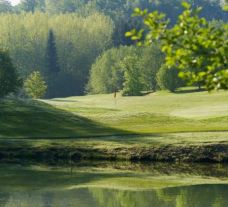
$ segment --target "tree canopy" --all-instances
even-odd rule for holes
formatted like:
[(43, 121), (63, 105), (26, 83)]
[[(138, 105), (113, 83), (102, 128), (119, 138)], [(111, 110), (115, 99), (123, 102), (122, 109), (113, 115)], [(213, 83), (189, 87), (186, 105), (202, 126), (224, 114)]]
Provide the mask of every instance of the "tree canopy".
[(169, 27), (169, 21), (165, 18), (165, 14), (156, 11), (148, 14), (147, 10), (140, 10), (138, 7), (135, 11), (135, 16), (142, 16), (145, 27), (138, 31), (134, 29), (125, 35), (132, 37), (133, 40), (137, 40), (139, 45), (143, 44), (142, 39), (147, 44), (152, 44), (155, 42), (159, 42), (162, 50), (166, 56), (166, 65), (169, 67), (175, 67), (180, 70), (179, 76), (189, 81), (190, 84), (205, 85), (208, 90), (217, 89), (228, 89), (228, 61), (227, 57), (228, 51), (228, 37), (227, 39), (228, 29), (227, 24), (215, 25), (210, 23), (204, 18), (199, 17), (200, 8), (193, 9), (190, 4), (184, 1), (183, 6), (185, 9), (181, 15), (180, 14), (177, 21), (174, 26)]
[[(184, 10), (181, 4), (181, 0), (175, 0), (171, 1), (163, 0), (120, 0), (116, 1), (108, 0), (22, 0), (20, 4), (16, 6), (12, 6), (7, 0), (0, 0), (0, 47), (4, 50), (8, 51), (20, 77), (25, 80), (35, 69), (39, 71), (49, 86), (47, 94), (50, 97), (79, 95), (84, 94), (86, 86), (90, 92), (95, 93), (111, 92), (123, 89), (124, 73), (119, 63), (127, 56), (136, 55), (141, 65), (140, 69), (145, 78), (145, 90), (156, 90), (158, 86), (156, 76), (160, 67), (164, 62), (164, 56), (158, 46), (158, 42), (151, 47), (140, 49), (134, 48), (135, 41), (129, 38), (125, 37), (125, 32), (129, 30), (133, 27), (139, 30), (144, 27), (143, 22), (138, 18), (131, 18), (132, 11), (136, 7), (144, 9), (148, 8), (148, 13), (157, 11), (165, 13), (167, 18), (163, 21), (169, 20), (169, 26), (166, 31), (174, 27), (178, 21), (178, 17)], [(201, 26), (210, 32), (203, 37), (210, 40), (210, 35), (218, 36), (227, 29), (224, 26), (223, 22), (228, 20), (227, 13), (222, 9), (224, 5), (218, 0), (188, 0), (194, 10), (199, 6), (203, 7), (202, 11), (198, 15), (198, 20), (205, 18), (206, 24)], [(192, 83), (206, 84), (197, 77), (207, 71), (200, 66), (194, 67), (191, 65), (187, 70), (191, 72), (190, 76), (195, 74), (197, 78)], [(225, 73), (217, 71), (215, 77), (213, 72), (212, 78), (215, 89), (219, 84), (224, 88), (226, 83), (226, 79), (221, 80), (221, 77), (225, 77)], [(201, 44), (197, 46), (207, 52), (205, 47), (200, 43), (200, 38), (196, 38), (197, 44)], [(175, 38), (175, 30), (170, 33), (169, 39)], [(224, 38), (228, 33), (223, 33), (220, 38)], [(183, 43), (186, 40), (180, 38), (177, 40)], [(186, 71), (182, 70), (184, 76), (188, 77)], [(190, 56), (186, 55), (185, 57), (196, 56), (193, 52)], [(216, 50), (211, 50), (212, 45), (209, 49), (212, 54)], [(185, 25), (194, 25), (185, 21)], [(217, 48), (221, 42), (216, 41)], [(213, 23), (207, 22), (213, 19)], [(124, 48), (121, 46), (133, 46)], [(181, 52), (181, 58), (185, 54)], [(51, 74), (50, 71), (56, 71)], [(187, 59), (183, 58), (182, 62)], [(222, 50), (219, 50), (221, 55)], [(169, 33), (165, 32), (164, 35)], [(160, 37), (159, 41), (162, 42)]]
[(155, 91), (157, 88), (157, 84), (156, 75), (164, 61), (164, 56), (158, 48), (157, 46), (141, 48), (138, 48), (134, 46), (122, 46), (118, 48), (113, 48), (106, 51), (100, 56), (96, 60), (91, 69), (90, 74), (89, 81), (87, 87), (87, 91), (91, 93), (110, 93), (124, 89), (124, 82), (126, 81), (127, 73), (131, 73), (126, 71), (130, 66), (123, 60), (126, 59), (132, 60), (132, 56), (134, 60), (138, 62), (132, 67), (137, 65), (138, 72), (144, 77), (140, 79), (140, 85), (143, 81), (143, 90), (151, 90)]
[[(49, 52), (52, 51), (52, 59), (58, 59), (58, 67), (55, 66), (55, 70), (60, 71), (56, 82), (56, 96), (66, 96), (83, 94), (88, 79), (90, 67), (95, 60), (101, 53), (112, 45), (113, 24), (110, 18), (102, 14), (96, 13), (83, 17), (76, 14), (68, 14), (54, 15), (50, 16), (47, 14), (39, 12), (34, 13), (12, 14), (4, 14), (0, 16), (0, 47), (6, 50), (8, 50), (13, 62), (15, 65), (20, 76), (25, 79), (33, 72), (34, 68), (40, 72), (46, 78), (50, 67), (47, 67), (47, 55), (51, 55), (47, 51), (48, 35), (50, 40), (51, 39), (49, 31), (53, 31), (55, 38), (55, 45), (58, 58), (54, 57), (53, 44), (49, 42)], [(53, 62), (49, 57), (48, 59), (50, 62), (52, 68), (54, 67)]]
[(7, 95), (12, 92), (15, 92), (18, 87), (19, 87), (21, 83), (19, 79), (15, 68), (13, 64), (11, 59), (7, 53), (3, 51), (0, 51), (0, 98), (1, 98)]

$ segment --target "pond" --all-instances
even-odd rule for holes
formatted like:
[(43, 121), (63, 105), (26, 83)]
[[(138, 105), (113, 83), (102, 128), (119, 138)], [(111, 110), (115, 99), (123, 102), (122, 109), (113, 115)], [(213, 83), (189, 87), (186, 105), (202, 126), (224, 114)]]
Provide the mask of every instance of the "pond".
[(52, 166), (44, 164), (9, 164), (0, 164), (0, 207), (154, 207), (228, 207), (228, 166), (219, 164), (181, 164), (159, 163), (154, 164), (144, 163), (95, 162), (85, 163), (76, 163), (70, 166), (66, 164), (61, 164), (61, 166)]

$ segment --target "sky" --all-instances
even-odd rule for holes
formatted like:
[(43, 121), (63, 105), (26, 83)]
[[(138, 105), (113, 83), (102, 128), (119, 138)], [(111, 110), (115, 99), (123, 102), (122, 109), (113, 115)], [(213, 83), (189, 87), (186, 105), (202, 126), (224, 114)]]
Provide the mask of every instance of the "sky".
[(19, 3), (21, 1), (19, 0), (9, 0), (13, 6), (14, 5), (15, 5)]

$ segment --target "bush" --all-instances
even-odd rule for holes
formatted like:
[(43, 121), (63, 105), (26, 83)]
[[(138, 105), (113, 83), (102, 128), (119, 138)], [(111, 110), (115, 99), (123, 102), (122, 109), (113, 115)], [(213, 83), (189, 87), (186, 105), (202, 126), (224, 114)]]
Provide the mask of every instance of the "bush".
[(12, 63), (11, 59), (7, 53), (2, 51), (0, 51), (0, 98), (1, 98), (9, 94), (10, 93), (15, 92), (18, 87), (19, 87), (21, 82), (20, 81), (18, 78), (15, 67), (14, 66)]
[(47, 86), (41, 75), (38, 71), (34, 71), (27, 79), (24, 84), (25, 91), (27, 92), (29, 96), (36, 99), (41, 98), (45, 95), (47, 88)]
[(175, 68), (170, 68), (170, 70), (167, 66), (163, 65), (160, 69), (158, 73), (157, 74), (157, 81), (158, 85), (161, 89), (168, 90), (172, 92), (173, 92), (178, 88), (182, 86), (183, 86), (183, 80), (178, 77), (178, 70)]

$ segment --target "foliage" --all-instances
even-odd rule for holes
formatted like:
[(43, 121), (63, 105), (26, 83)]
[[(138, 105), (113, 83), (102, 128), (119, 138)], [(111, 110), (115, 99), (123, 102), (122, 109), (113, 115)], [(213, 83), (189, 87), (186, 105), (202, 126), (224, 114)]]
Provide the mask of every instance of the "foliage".
[(131, 56), (129, 56), (125, 57), (121, 64), (122, 67), (124, 71), (124, 78), (125, 78), (123, 86), (123, 90), (122, 94), (125, 96), (134, 96), (141, 95), (142, 90), (146, 87), (145, 86), (144, 77), (141, 71), (141, 66), (139, 62), (139, 58), (135, 55)]
[[(69, 96), (82, 94), (88, 79), (90, 67), (95, 60), (101, 53), (112, 45), (113, 24), (110, 18), (98, 13), (94, 13), (86, 17), (82, 17), (75, 14), (50, 15), (36, 11), (34, 14), (30, 13), (14, 14), (5, 14), (0, 16), (0, 47), (9, 51), (11, 57), (15, 65), (17, 66), (19, 74), (25, 79), (31, 74), (32, 68), (36, 68), (45, 76), (45, 80), (47, 80), (47, 72), (46, 55), (48, 38), (48, 34), (51, 29), (55, 35), (55, 40), (58, 57), (58, 63), (61, 70), (56, 81), (57, 83), (56, 87), (58, 88), (56, 96)], [(63, 79), (65, 83), (60, 83)]]
[(224, 11), (228, 11), (228, 0), (221, 0), (221, 5), (222, 3), (223, 9)]
[(137, 52), (135, 47), (132, 47), (122, 46), (118, 48), (113, 48), (106, 51), (100, 56), (99, 56), (94, 64), (93, 64), (91, 69), (89, 81), (87, 89), (88, 89), (88, 92), (95, 93), (112, 93), (116, 91), (122, 90), (123, 86), (124, 78), (124, 72), (120, 65), (123, 60), (126, 56), (136, 54)]
[(46, 52), (46, 71), (45, 69), (46, 75), (46, 79), (48, 83), (48, 86), (47, 97), (50, 97), (49, 98), (58, 96), (57, 90), (58, 92), (57, 83), (58, 83), (57, 80), (60, 69), (58, 62), (58, 57), (57, 53), (55, 36), (53, 31), (51, 30), (50, 29), (48, 36)]
[(11, 4), (8, 0), (0, 0), (0, 13), (6, 13), (14, 11), (13, 10), (13, 8)]
[(41, 98), (45, 95), (47, 88), (47, 86), (43, 78), (40, 73), (41, 72), (35, 71), (26, 79), (26, 81), (24, 83), (24, 87), (26, 92), (33, 98), (36, 99)]
[(146, 85), (146, 88), (144, 89), (151, 90), (156, 91), (156, 90), (158, 87), (156, 76), (160, 68), (164, 62), (164, 56), (163, 54), (157, 45), (155, 45), (148, 47), (144, 47), (139, 50), (140, 56), (140, 61), (141, 69), (142, 67), (141, 73), (144, 74), (144, 81)]
[(46, 60), (47, 70), (48, 74), (58, 73), (60, 70), (58, 63), (58, 59), (56, 45), (54, 33), (52, 30), (50, 30), (48, 36), (47, 46), (46, 53)]
[[(133, 43), (130, 39), (125, 37), (124, 33), (134, 26), (134, 27), (138, 28), (142, 25), (140, 21), (131, 18), (131, 14), (134, 8), (138, 7), (143, 9), (147, 7), (149, 11), (159, 10), (158, 11), (166, 13), (167, 17), (171, 20), (171, 24), (175, 22), (178, 16), (182, 12), (181, 1), (183, 0), (174, 0), (170, 1), (164, 0), (117, 0), (116, 1), (110, 0), (57, 0), (24, 0), (24, 2), (27, 2), (27, 7), (23, 6), (23, 1), (18, 7), (23, 11), (43, 11), (50, 14), (73, 13), (79, 14), (83, 16), (87, 16), (92, 13), (97, 12), (102, 13), (112, 18), (115, 26), (114, 28), (113, 41), (115, 46), (124, 45), (130, 45)], [(220, 0), (187, 0), (195, 7), (200, 6), (204, 8), (202, 12), (202, 16), (209, 20), (214, 19), (221, 19), (225, 21), (228, 20), (228, 16), (222, 10), (220, 4)], [(35, 9), (31, 9), (31, 2), (35, 5)]]
[(26, 12), (33, 12), (31, 13), (35, 12), (36, 8), (37, 6), (38, 8), (38, 2), (41, 0), (22, 0), (19, 6), (20, 6), (20, 9)]
[[(167, 14), (167, 18), (169, 18), (172, 26), (174, 24), (178, 16), (182, 11), (180, 0), (166, 1), (168, 0), (158, 0), (154, 1), (148, 0), (119, 0), (117, 1), (109, 0), (23, 0), (18, 6), (10, 7), (9, 3), (5, 3), (0, 9), (4, 13), (10, 12), (10, 14), (1, 14), (0, 19), (0, 47), (8, 51), (22, 78), (26, 79), (33, 68), (37, 68), (48, 82), (46, 62), (46, 46), (49, 31), (52, 30), (55, 35), (55, 40), (58, 57), (58, 64), (61, 69), (56, 76), (55, 85), (56, 96), (70, 96), (83, 94), (89, 78), (89, 73), (91, 66), (99, 55), (112, 46), (118, 47), (121, 45), (130, 45), (134, 43), (130, 38), (126, 38), (124, 33), (133, 27), (137, 28), (141, 28), (143, 24), (140, 20), (131, 18), (131, 14), (134, 7), (146, 8), (150, 11), (158, 10)], [(220, 7), (218, 0), (188, 0), (194, 7), (203, 6), (202, 15), (207, 19), (220, 19), (225, 21), (228, 19), (227, 15)], [(147, 55), (146, 49), (140, 59), (147, 58), (147, 60), (142, 60), (143, 70), (148, 71), (146, 78), (146, 88), (156, 90), (155, 72), (159, 65), (159, 61), (153, 62), (153, 55)], [(150, 65), (153, 65), (153, 73), (150, 69)], [(108, 87), (108, 91), (112, 91), (112, 87)], [(118, 89), (122, 79), (118, 82)], [(122, 72), (118, 72), (118, 78)], [(148, 60), (148, 67), (145, 66)], [(1, 2), (7, 2), (6, 0), (2, 0)], [(6, 10), (4, 5), (8, 5)]]
[(137, 48), (132, 46), (122, 46), (118, 48), (113, 48), (106, 51), (100, 56), (98, 57), (96, 61), (92, 66), (90, 74), (89, 82), (87, 87), (87, 91), (91, 93), (113, 93), (114, 91), (118, 91), (123, 89), (123, 84), (125, 80), (124, 75), (124, 71), (122, 67), (121, 68), (121, 63), (125, 57), (130, 56), (137, 56), (137, 64), (141, 65), (140, 73), (144, 76), (144, 81), (145, 83), (144, 90), (156, 90), (157, 86), (156, 75), (159, 69), (164, 62), (164, 58), (161, 52), (157, 46), (141, 48)]
[(1, 98), (12, 92), (15, 92), (17, 88), (21, 85), (17, 74), (16, 69), (13, 64), (11, 59), (7, 53), (3, 51), (0, 51), (0, 98)]
[[(200, 8), (192, 9), (188, 3), (184, 2), (183, 5), (185, 10), (179, 17), (177, 23), (170, 28), (167, 20), (165, 19), (165, 15), (156, 11), (148, 14), (146, 10), (140, 10), (138, 7), (135, 11), (135, 15), (139, 16), (143, 16), (144, 23), (147, 29), (142, 29), (138, 31), (134, 29), (131, 31), (126, 33), (127, 36), (131, 36), (133, 40), (139, 40), (143, 39), (145, 37), (146, 44), (150, 44), (156, 41), (161, 43), (162, 50), (166, 55), (166, 65), (169, 67), (175, 67), (181, 70), (180, 75), (181, 77), (190, 81), (190, 83), (205, 84), (208, 90), (217, 89), (228, 89), (228, 81), (227, 77), (228, 69), (228, 62), (227, 58), (228, 48), (227, 40), (228, 29), (227, 24), (224, 24), (220, 27), (215, 26), (206, 21), (206, 19), (199, 17)], [(139, 41), (139, 45), (143, 42)]]
[(161, 89), (170, 90), (172, 92), (173, 92), (178, 88), (182, 86), (183, 86), (183, 80), (181, 80), (178, 76), (178, 70), (175, 68), (170, 68), (170, 69), (165, 65), (163, 65), (160, 69), (158, 73), (157, 74), (157, 79), (158, 85)]

